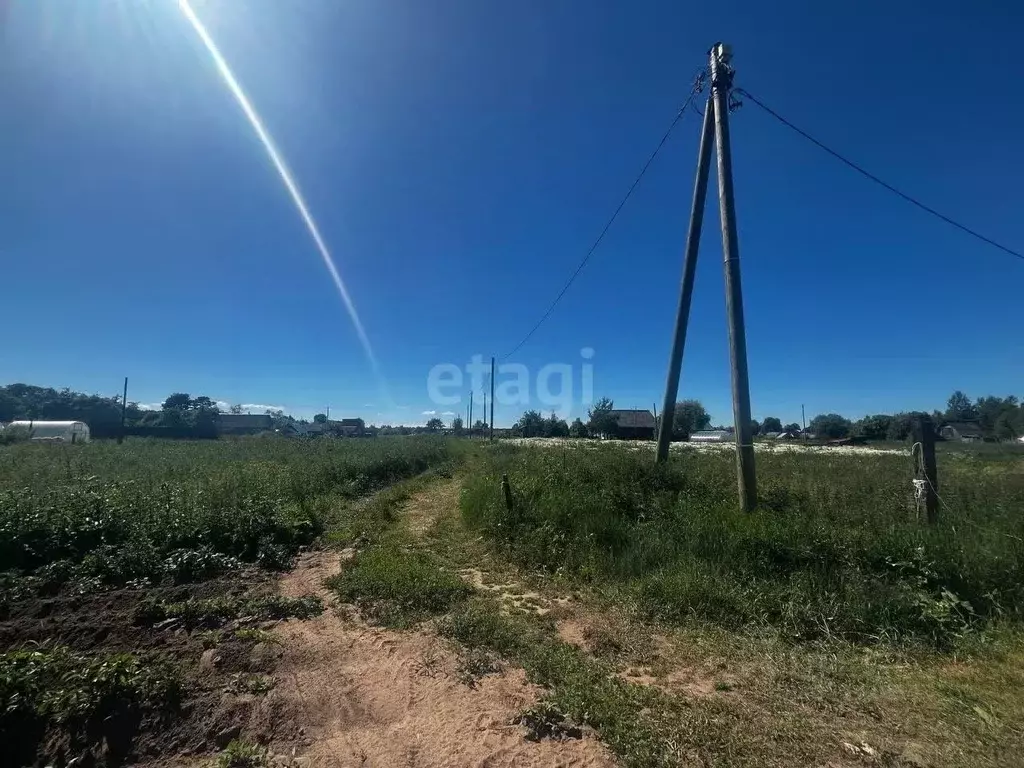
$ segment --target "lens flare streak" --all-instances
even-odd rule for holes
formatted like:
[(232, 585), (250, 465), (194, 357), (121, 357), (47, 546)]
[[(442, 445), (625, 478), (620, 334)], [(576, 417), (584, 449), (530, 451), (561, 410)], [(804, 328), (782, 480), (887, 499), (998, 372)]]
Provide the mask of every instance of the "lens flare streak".
[(284, 160), (259, 116), (205, 27), (187, 0), (179, 0), (179, 8), (205, 46), (222, 78), (240, 106), (275, 167), (307, 228), (340, 295), (362, 345), (374, 371), (383, 385), (383, 380), (376, 357), (351, 297), (298, 187)]

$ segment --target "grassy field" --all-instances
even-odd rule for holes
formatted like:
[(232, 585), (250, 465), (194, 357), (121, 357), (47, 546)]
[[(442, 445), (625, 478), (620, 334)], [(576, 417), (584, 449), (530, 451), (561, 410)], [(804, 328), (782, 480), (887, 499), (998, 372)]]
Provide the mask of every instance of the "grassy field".
[[(656, 465), (649, 454), (611, 446), (584, 450), (499, 447), (487, 453), (467, 483), (462, 507), (466, 522), (496, 540), (519, 563), (613, 592), (653, 618), (679, 622), (694, 616), (730, 627), (768, 623), (803, 641), (835, 637), (863, 642), (914, 641), (946, 648), (960, 634), (996, 621), (1019, 621), (1024, 600), (1024, 471), (1019, 461), (995, 461), (963, 454), (943, 458), (940, 468), (943, 509), (940, 525), (931, 528), (918, 521), (910, 499), (910, 458), (892, 454), (841, 455), (787, 452), (758, 454), (761, 507), (750, 515), (737, 511), (734, 456), (730, 453), (678, 454), (665, 466)], [(509, 475), (515, 499), (511, 511), (496, 492), (502, 474)]]
[[(273, 667), (261, 664), (276, 621), (319, 616), (332, 602), (324, 595), (277, 593), (274, 572), (290, 567), (297, 550), (311, 542), (345, 551), (327, 585), (343, 616), (395, 630), (438, 635), (460, 655), (455, 678), (467, 685), (512, 665), (545, 690), (542, 698), (517, 719), (535, 738), (566, 738), (580, 725), (592, 727), (625, 766), (712, 765), (1011, 766), (1024, 748), (1024, 461), (1017, 451), (956, 451), (940, 454), (941, 520), (932, 528), (918, 520), (911, 499), (909, 455), (820, 451), (758, 453), (761, 507), (750, 515), (737, 511), (733, 454), (715, 451), (680, 451), (659, 467), (650, 452), (619, 444), (544, 447), (397, 438), (360, 441), (250, 440), (186, 443), (141, 440), (70, 447), (21, 445), (0, 448), (0, 735), (17, 764), (118, 763), (145, 756), (222, 753), (228, 764), (263, 765), (267, 742), (234, 741), (232, 700), (259, 698), (274, 689)], [(511, 480), (511, 509), (500, 492), (503, 474)], [(214, 670), (203, 661), (212, 653), (223, 660)]]

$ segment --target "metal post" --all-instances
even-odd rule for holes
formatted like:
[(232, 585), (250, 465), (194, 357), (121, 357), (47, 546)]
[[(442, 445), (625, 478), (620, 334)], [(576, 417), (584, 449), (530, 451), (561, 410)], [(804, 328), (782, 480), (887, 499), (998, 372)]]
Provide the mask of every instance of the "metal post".
[(675, 408), (693, 287), (704, 213), (712, 147), (714, 140), (714, 127), (712, 101), (709, 97), (705, 110), (698, 155), (697, 170), (686, 242), (679, 302), (670, 358), (657, 447), (657, 461), (662, 462), (667, 460), (672, 436)]
[(124, 439), (125, 433), (126, 411), (126, 403), (128, 383), (128, 378), (125, 376), (122, 403), (121, 414), (120, 429), (117, 440), (117, 444), (122, 444)]
[(726, 298), (729, 328), (734, 420), (737, 452), (738, 486), (741, 509), (750, 512), (756, 505), (756, 478), (751, 428), (751, 418), (745, 332), (731, 164), (729, 128), (729, 95), (734, 71), (730, 65), (731, 53), (728, 46), (718, 43), (710, 51), (711, 97), (714, 107), (720, 215), (723, 246)]
[(490, 382), (491, 394), (490, 417), (489, 439), (493, 442), (494, 436), (494, 401), (495, 379), (495, 359), (492, 355), (491, 362), (491, 371)]

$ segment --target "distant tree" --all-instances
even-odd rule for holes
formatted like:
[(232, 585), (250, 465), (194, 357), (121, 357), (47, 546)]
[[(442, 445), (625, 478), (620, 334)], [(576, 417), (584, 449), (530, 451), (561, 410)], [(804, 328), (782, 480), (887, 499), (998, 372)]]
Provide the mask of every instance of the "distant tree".
[(761, 424), (755, 419), (751, 421), (751, 425), (752, 435), (756, 436), (761, 433)]
[(454, 433), (458, 435), (462, 433), (464, 425), (463, 419), (459, 416), (456, 416), (451, 423), (451, 427)]
[(229, 414), (239, 415), (243, 413), (243, 407), (239, 404), (234, 404), (229, 407)]
[(974, 421), (978, 419), (979, 415), (978, 408), (973, 404), (968, 396), (961, 391), (957, 390), (950, 397), (947, 402), (947, 409), (945, 414), (945, 418), (950, 421)]
[(431, 432), (435, 432), (440, 431), (444, 429), (444, 423), (440, 418), (434, 417), (427, 421), (425, 427), (427, 431)]
[(316, 413), (313, 418), (313, 422), (317, 424), (326, 424), (328, 420), (326, 414), (322, 413)]
[(484, 430), (488, 427), (485, 422), (479, 419), (473, 424), (473, 431), (480, 431)]
[(535, 410), (527, 410), (513, 426), (514, 432), (523, 437), (540, 437), (546, 435), (546, 427), (545, 420), (541, 414)]
[(12, 421), (16, 419), (20, 403), (18, 399), (4, 392), (0, 392), (0, 423), (4, 423)]
[(547, 437), (569, 437), (569, 427), (565, 420), (561, 419), (552, 411), (549, 418), (544, 423), (544, 435)]
[[(781, 431), (788, 432), (801, 432), (801, 426), (796, 423), (791, 423), (786, 425), (785, 425)], [(763, 424), (761, 429), (764, 429)]]
[(831, 413), (827, 414), (821, 414), (813, 418), (809, 426), (810, 431), (816, 434), (820, 437), (825, 437), (833, 439), (847, 437), (850, 433), (852, 424), (849, 420), (838, 414)]
[(609, 398), (605, 397), (598, 400), (588, 411), (588, 430), (590, 435), (614, 437), (618, 432), (618, 421), (611, 413), (614, 409), (614, 402)]
[(770, 416), (765, 418), (762, 423), (761, 427), (762, 433), (777, 432), (784, 432), (781, 420), (779, 418)]
[[(890, 441), (899, 442), (905, 441), (912, 437), (914, 430), (916, 421), (923, 416), (928, 416), (928, 414), (921, 412), (901, 412), (893, 415), (890, 419), (889, 425), (886, 432), (886, 439)], [(932, 421), (936, 429), (939, 427), (940, 421)]]
[(190, 409), (197, 410), (202, 409), (219, 412), (220, 410), (216, 403), (208, 396), (200, 396), (191, 400), (188, 406)]
[(1024, 433), (1022, 429), (1022, 420), (1018, 414), (1010, 411), (1004, 411), (997, 417), (991, 433), (993, 437), (999, 440), (1011, 440), (1019, 436)]
[(192, 405), (192, 399), (188, 393), (175, 393), (166, 398), (162, 406), (163, 411), (185, 411)]
[(1010, 439), (1017, 436), (1020, 423), (1020, 410), (1018, 398), (1012, 395), (1005, 398), (991, 396), (977, 399), (976, 406), (979, 421), (983, 432), (986, 437), (1003, 440)]
[(685, 440), (694, 432), (707, 429), (711, 423), (711, 417), (699, 401), (690, 399), (676, 404), (674, 413), (673, 426), (673, 439)]
[(572, 423), (569, 428), (569, 436), (575, 438), (587, 438), (589, 433), (586, 426), (578, 416)]
[(874, 414), (876, 415), (866, 416), (853, 424), (851, 430), (854, 435), (871, 440), (883, 440), (887, 438), (894, 417), (886, 414)]

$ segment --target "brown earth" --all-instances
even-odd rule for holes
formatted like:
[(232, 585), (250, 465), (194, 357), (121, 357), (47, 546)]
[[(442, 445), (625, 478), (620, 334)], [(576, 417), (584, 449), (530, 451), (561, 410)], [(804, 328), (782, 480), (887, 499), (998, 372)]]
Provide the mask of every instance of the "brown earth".
[[(508, 766), (611, 766), (615, 764), (604, 746), (588, 731), (580, 739), (528, 741), (524, 727), (510, 724), (514, 717), (537, 700), (540, 690), (528, 683), (522, 670), (507, 670), (481, 678), (472, 686), (459, 682), (453, 672), (459, 662), (456, 652), (425, 631), (402, 633), (372, 627), (331, 610), (314, 620), (284, 624), (275, 631), (283, 642), (284, 654), (277, 669), (279, 684), (271, 694), (278, 717), (302, 729), (302, 736), (294, 742), (272, 742), (273, 752), (300, 755), (299, 760), (315, 766), (415, 766), (419, 768), (469, 766), (491, 767)], [(307, 556), (281, 581), (281, 593), (291, 596), (316, 592), (328, 598), (322, 582), (339, 569), (338, 553), (320, 552)]]
[(150, 660), (170, 660), (183, 676), (183, 700), (161, 712), (122, 711), (97, 723), (85, 723), (75, 735), (66, 729), (45, 731), (37, 724), (0, 722), (0, 740), (3, 744), (4, 765), (45, 765), (75, 761), (78, 766), (144, 761), (158, 756), (214, 753), (239, 731), (238, 697), (227, 693), (234, 675), (267, 671), (273, 667), (275, 658), (232, 636), (229, 624), (215, 650), (206, 648), (207, 637), (199, 630), (189, 631), (172, 623), (161, 627), (143, 626), (136, 621), (136, 610), (145, 598), (175, 601), (196, 598), (265, 594), (274, 590), (270, 575), (254, 570), (237, 576), (177, 587), (109, 591), (90, 595), (60, 594), (48, 597), (36, 597), (6, 603), (0, 622), (0, 651), (61, 645), (89, 654), (129, 652)]

